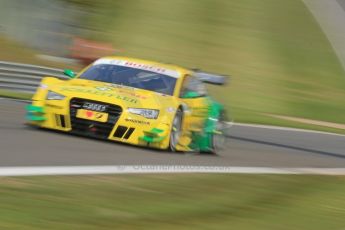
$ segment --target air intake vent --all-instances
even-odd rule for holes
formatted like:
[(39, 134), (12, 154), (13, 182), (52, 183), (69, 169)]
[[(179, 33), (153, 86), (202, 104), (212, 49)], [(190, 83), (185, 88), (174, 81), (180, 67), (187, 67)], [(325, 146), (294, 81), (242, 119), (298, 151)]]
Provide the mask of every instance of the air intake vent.
[(66, 128), (65, 116), (63, 115), (55, 114), (55, 118), (56, 124), (58, 127)]
[(135, 129), (136, 128), (129, 128), (124, 137), (124, 139), (128, 139), (131, 135)]
[(127, 131), (127, 127), (123, 126), (118, 126), (118, 127), (115, 132), (114, 135), (114, 137), (121, 138), (125, 133)]
[(66, 128), (65, 116), (61, 115), (60, 116), (61, 126), (64, 128)]

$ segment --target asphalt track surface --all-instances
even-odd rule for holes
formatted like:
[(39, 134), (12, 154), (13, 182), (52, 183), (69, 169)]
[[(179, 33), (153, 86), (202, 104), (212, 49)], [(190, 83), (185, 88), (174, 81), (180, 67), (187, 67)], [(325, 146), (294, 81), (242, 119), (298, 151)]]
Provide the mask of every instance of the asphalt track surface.
[(230, 129), (225, 149), (217, 155), (182, 153), (174, 153), (136, 147), (113, 142), (96, 140), (57, 132), (31, 128), (25, 125), (25, 113), (24, 109), (25, 103), (0, 98), (0, 167), (9, 166), (72, 166), (95, 165), (169, 165), (226, 166), (271, 167), (318, 167), (322, 168), (345, 167), (345, 136), (309, 132), (241, 126), (235, 126)]

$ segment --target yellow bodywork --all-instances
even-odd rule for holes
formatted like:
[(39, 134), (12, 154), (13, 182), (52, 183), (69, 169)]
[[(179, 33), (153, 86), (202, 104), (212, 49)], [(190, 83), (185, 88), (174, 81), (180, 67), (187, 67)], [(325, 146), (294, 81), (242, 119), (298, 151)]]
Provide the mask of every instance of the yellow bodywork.
[[(51, 77), (44, 77), (32, 100), (32, 104), (28, 109), (31, 116), (38, 119), (29, 119), (31, 124), (40, 127), (68, 132), (72, 131), (71, 118), (71, 110), (75, 111), (70, 102), (72, 98), (79, 98), (109, 104), (114, 104), (122, 107), (122, 113), (114, 125), (106, 139), (122, 142), (135, 145), (148, 146), (156, 148), (165, 149), (169, 148), (169, 137), (172, 127), (172, 122), (177, 109), (181, 106), (185, 106), (191, 103), (199, 103), (201, 108), (206, 100), (194, 100), (191, 102), (186, 99), (179, 98), (180, 90), (185, 77), (190, 74), (189, 70), (172, 65), (168, 65), (154, 62), (124, 57), (106, 57), (106, 59), (121, 60), (153, 66), (169, 70), (175, 71), (178, 75), (174, 92), (172, 96), (162, 94), (146, 90), (101, 82), (82, 79), (78, 79), (79, 75), (83, 73), (88, 67), (79, 73), (74, 79), (66, 80), (61, 80)], [(191, 143), (190, 127), (197, 129), (203, 121), (203, 119), (193, 117), (187, 110), (184, 114), (182, 130), (183, 130), (177, 149), (181, 151), (186, 151), (190, 150), (187, 146)], [(95, 120), (102, 123), (106, 121), (109, 115), (101, 112), (92, 113), (79, 107), (76, 115), (81, 119), (86, 119)], [(127, 108), (146, 108), (159, 110), (159, 115), (157, 119), (150, 119), (128, 112)], [(66, 97), (61, 100), (46, 100), (48, 91), (52, 91)], [(126, 127), (121, 129), (121, 135), (115, 134), (119, 126)], [(154, 141), (145, 141), (144, 136), (150, 136)]]

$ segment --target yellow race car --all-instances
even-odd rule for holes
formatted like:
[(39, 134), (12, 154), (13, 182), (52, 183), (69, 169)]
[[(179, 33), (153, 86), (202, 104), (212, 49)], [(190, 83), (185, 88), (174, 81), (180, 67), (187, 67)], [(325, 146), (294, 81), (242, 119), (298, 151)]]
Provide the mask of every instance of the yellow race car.
[(143, 60), (124, 57), (105, 57), (97, 60), (77, 74), (70, 70), (65, 70), (64, 74), (68, 76), (71, 80), (62, 80), (52, 77), (46, 77), (42, 79), (41, 83), (32, 99), (32, 104), (27, 106), (27, 119), (29, 124), (40, 127), (74, 133), (88, 136), (122, 142), (134, 145), (145, 146), (162, 149), (169, 149), (173, 151), (187, 151), (216, 152), (224, 140), (222, 132), (225, 122), (223, 106), (212, 99), (208, 96), (203, 82), (218, 84), (224, 84), (227, 77), (187, 69), (176, 66)]

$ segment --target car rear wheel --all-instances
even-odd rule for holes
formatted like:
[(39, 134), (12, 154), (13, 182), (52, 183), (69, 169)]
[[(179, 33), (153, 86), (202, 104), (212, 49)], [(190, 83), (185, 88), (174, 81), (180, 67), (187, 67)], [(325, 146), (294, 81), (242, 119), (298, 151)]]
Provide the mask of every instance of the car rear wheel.
[(171, 130), (170, 134), (169, 149), (172, 151), (176, 151), (176, 147), (178, 144), (182, 131), (182, 121), (183, 113), (181, 109), (178, 109), (176, 113), (173, 121)]
[(224, 132), (226, 131), (227, 127), (226, 116), (224, 112), (222, 112), (217, 122), (214, 132), (211, 137), (211, 150), (210, 152), (215, 154), (219, 153), (222, 149), (224, 149), (226, 141), (226, 137)]

